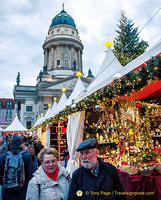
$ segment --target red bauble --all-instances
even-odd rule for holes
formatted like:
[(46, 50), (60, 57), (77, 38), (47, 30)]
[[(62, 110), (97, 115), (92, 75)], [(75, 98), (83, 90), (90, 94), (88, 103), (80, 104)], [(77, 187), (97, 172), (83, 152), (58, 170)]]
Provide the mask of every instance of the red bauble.
[(135, 106), (136, 108), (140, 108), (141, 106), (141, 104), (140, 103), (136, 103)]

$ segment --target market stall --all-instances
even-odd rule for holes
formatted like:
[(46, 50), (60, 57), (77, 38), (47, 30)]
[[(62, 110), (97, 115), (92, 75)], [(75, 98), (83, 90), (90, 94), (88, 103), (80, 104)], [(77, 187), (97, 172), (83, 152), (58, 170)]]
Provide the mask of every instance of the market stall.
[[(96, 78), (86, 90), (85, 90), (75, 99), (73, 107), (67, 108), (60, 112), (57, 116), (57, 118), (62, 118), (78, 112), (85, 111), (86, 113), (85, 117), (84, 140), (93, 137), (97, 138), (100, 148), (100, 156), (103, 160), (111, 163), (116, 166), (119, 171), (131, 176), (135, 177), (139, 176), (142, 177), (146, 176), (145, 180), (148, 180), (151, 176), (161, 178), (160, 173), (160, 164), (161, 160), (160, 155), (160, 146), (159, 142), (160, 132), (160, 101), (151, 101), (151, 99), (144, 99), (148, 97), (156, 97), (156, 93), (158, 93), (160, 89), (159, 81), (161, 78), (161, 42), (148, 51), (134, 60), (122, 69), (118, 71), (117, 70), (108, 76), (108, 72), (107, 68), (113, 64), (113, 61), (104, 63), (100, 72)], [(151, 86), (153, 90), (145, 94), (146, 88)], [(110, 50), (106, 53), (114, 59), (116, 59)], [(157, 142), (153, 139), (158, 137)], [(145, 191), (150, 192), (146, 187)], [(140, 99), (136, 97), (140, 95)], [(157, 184), (154, 188), (158, 188)], [(127, 188), (124, 190), (128, 192)]]
[[(161, 79), (161, 40), (159, 43), (137, 58), (123, 68), (117, 60), (110, 48), (106, 53), (106, 57), (94, 81), (90, 84), (88, 88), (75, 98), (73, 104), (64, 108), (55, 114), (53, 118), (55, 120), (64, 120), (65, 118), (73, 116), (72, 120), (74, 123), (74, 115), (80, 114), (81, 112), (85, 112), (85, 118), (82, 119), (85, 122), (83, 132), (79, 133), (78, 138), (83, 137), (84, 140), (90, 138), (97, 138), (100, 147), (100, 158), (115, 165), (119, 171), (134, 177), (141, 176), (141, 177), (149, 177), (157, 175), (161, 179), (160, 171), (161, 167), (160, 140), (160, 117), (161, 109), (160, 100), (156, 101), (156, 94), (159, 94), (160, 88), (159, 80)], [(75, 141), (75, 135), (73, 131), (71, 131), (71, 124), (69, 119), (67, 129), (71, 135), (68, 141), (71, 160), (69, 169), (71, 174), (77, 165), (77, 156), (75, 151), (77, 143)], [(149, 88), (148, 88), (145, 96), (146, 87), (150, 87), (151, 85), (152, 90), (149, 94)], [(150, 97), (155, 97), (153, 102)], [(79, 124), (79, 119), (75, 123)], [(150, 192), (146, 188), (145, 192)], [(127, 188), (124, 190), (128, 192)], [(112, 73), (108, 73), (112, 70)], [(159, 186), (155, 186), (156, 189)]]
[[(94, 90), (95, 85), (89, 90), (76, 99), (78, 107), (85, 106), (86, 110), (86, 116), (84, 134), (84, 140), (90, 138), (97, 138), (100, 150), (100, 156), (105, 162), (109, 162), (116, 166), (118, 170), (126, 192), (130, 192), (133, 194), (127, 194), (128, 199), (146, 199), (148, 198), (143, 192), (149, 192), (149, 198), (152, 199), (160, 199), (161, 197), (160, 185), (161, 175), (161, 144), (160, 140), (161, 136), (161, 105), (160, 101), (161, 93), (161, 66), (161, 42), (156, 49), (152, 49), (147, 53), (141, 56), (129, 64), (124, 69), (120, 71), (120, 77), (112, 81), (112, 77), (109, 77), (109, 84), (101, 89), (101, 85), (108, 81), (104, 80), (95, 87), (101, 90)], [(131, 192), (142, 192), (139, 196)], [(89, 115), (93, 117), (95, 114), (94, 120), (88, 117)], [(149, 183), (154, 185), (149, 189)], [(135, 65), (139, 63), (139, 66)], [(78, 98), (80, 101), (77, 102)], [(151, 57), (153, 55), (156, 57)]]
[[(56, 148), (60, 154), (59, 159), (64, 155), (64, 152), (67, 148), (67, 141), (68, 139), (68, 144), (71, 148), (70, 149), (70, 155), (71, 153), (70, 159), (72, 163), (77, 163), (77, 156), (75, 157), (75, 145), (74, 145), (76, 138), (78, 143), (82, 142), (83, 137), (82, 135), (84, 126), (80, 129), (82, 133), (80, 134), (81, 136), (79, 141), (78, 137), (74, 137), (75, 130), (79, 130), (74, 128), (72, 128), (72, 132), (69, 126), (70, 123), (70, 127), (76, 127), (78, 118), (80, 118), (80, 122), (78, 123), (81, 123), (82, 118), (82, 114), (78, 113), (78, 116), (74, 114), (74, 115), (69, 116), (69, 124), (68, 121), (68, 117), (59, 118), (57, 115), (66, 107), (70, 108), (73, 102), (73, 99), (78, 96), (78, 94), (82, 92), (85, 88), (82, 82), (80, 76), (83, 75), (79, 72), (77, 72), (76, 76), (77, 75), (78, 79), (74, 89), (73, 90), (68, 100), (65, 94), (65, 88), (62, 89), (62, 95), (57, 105), (56, 100), (55, 98), (54, 101), (52, 108), (51, 109), (49, 105), (49, 108), (44, 117), (40, 117), (37, 121), (32, 129), (39, 137), (45, 147), (47, 147), (51, 146)], [(80, 166), (78, 162), (77, 167)], [(68, 131), (67, 128), (67, 122), (68, 124)], [(82, 124), (84, 125), (84, 120)], [(76, 158), (75, 161), (72, 160)], [(72, 139), (75, 138), (74, 140)]]
[(17, 114), (14, 119), (10, 125), (5, 129), (2, 130), (3, 134), (7, 134), (11, 135), (15, 134), (13, 135), (30, 135), (30, 131), (22, 125), (22, 124), (19, 120)]

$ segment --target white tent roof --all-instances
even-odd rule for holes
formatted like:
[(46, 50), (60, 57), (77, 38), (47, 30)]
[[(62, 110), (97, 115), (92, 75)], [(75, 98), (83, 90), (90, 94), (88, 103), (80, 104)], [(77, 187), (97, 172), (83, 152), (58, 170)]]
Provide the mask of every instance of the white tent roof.
[(114, 54), (110, 47), (109, 47), (106, 53), (105, 59), (104, 60), (95, 78), (87, 88), (85, 91), (80, 94), (78, 98), (76, 98), (76, 102), (77, 102), (93, 93), (103, 87), (109, 83), (108, 79), (111, 77), (113, 77), (114, 74), (123, 68), (122, 66), (117, 59)]
[(125, 66), (123, 68), (120, 72), (119, 70), (118, 73), (119, 73), (123, 76), (133, 70), (149, 60), (153, 57), (157, 56), (160, 52), (161, 54), (161, 38), (158, 43), (152, 47), (150, 48), (144, 53), (129, 63)]
[(40, 124), (42, 122), (43, 118), (43, 116), (39, 117), (33, 127), (33, 128)]
[(73, 90), (70, 96), (67, 100), (65, 104), (67, 106), (72, 104), (72, 100), (74, 100), (85, 88), (79, 76), (78, 79), (74, 89)]
[[(158, 43), (151, 48), (150, 48), (144, 53), (129, 63), (125, 66), (121, 68), (117, 68), (117, 63), (113, 62), (109, 63), (107, 63), (111, 65), (107, 65), (106, 69), (100, 73), (98, 75), (94, 81), (90, 84), (86, 91), (82, 92), (75, 101), (76, 103), (100, 89), (103, 87), (104, 87), (112, 82), (113, 82), (114, 76), (116, 73), (120, 75), (120, 77), (121, 77), (128, 73), (136, 68), (149, 60), (153, 57), (157, 56), (160, 52), (161, 54), (161, 38)], [(105, 75), (108, 74), (108, 70), (110, 71), (112, 67), (112, 65), (116, 69), (115, 73), (109, 74), (111, 75)], [(108, 53), (107, 51), (106, 57), (108, 56)], [(113, 54), (109, 54), (111, 57), (112, 55)], [(116, 60), (118, 59), (116, 58), (115, 58)], [(104, 59), (106, 60), (106, 58)], [(102, 80), (101, 78), (102, 76)]]
[[(64, 109), (67, 105), (71, 105), (72, 104), (72, 100), (76, 98), (85, 88), (79, 76), (78, 79), (74, 89), (71, 94), (69, 98), (67, 100), (67, 98), (65, 94), (66, 93), (63, 93), (57, 105), (56, 100), (54, 103), (51, 109), (49, 108), (43, 119), (39, 124), (43, 122), (47, 119), (51, 117), (52, 117), (57, 114)], [(37, 123), (36, 125), (38, 125)]]
[(56, 107), (54, 108), (56, 109), (51, 110), (51, 111), (47, 118), (45, 119), (47, 119), (54, 116), (64, 109), (65, 107), (65, 103), (67, 100), (67, 98), (64, 92), (63, 93)]
[(42, 116), (37, 120), (33, 127), (33, 128), (37, 126), (43, 122), (50, 117), (47, 116), (49, 116), (52, 111), (53, 113), (53, 111), (57, 105), (57, 103), (55, 100), (54, 103), (51, 108), (49, 107), (45, 115), (43, 116), (45, 117)]
[(5, 129), (2, 131), (9, 132), (23, 132), (30, 131), (24, 127), (21, 123), (18, 118), (18, 116), (16, 116), (12, 123)]
[(49, 107), (42, 121), (43, 123), (47, 118), (48, 120), (48, 116), (49, 117), (51, 113), (53, 113), (57, 105), (57, 102), (55, 100), (51, 108)]

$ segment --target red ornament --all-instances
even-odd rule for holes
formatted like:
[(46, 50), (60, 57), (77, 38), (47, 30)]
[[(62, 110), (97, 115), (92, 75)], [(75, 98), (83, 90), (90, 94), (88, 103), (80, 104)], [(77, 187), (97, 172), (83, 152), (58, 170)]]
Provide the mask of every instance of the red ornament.
[(136, 103), (135, 106), (136, 108), (140, 108), (141, 106), (141, 104), (140, 103)]

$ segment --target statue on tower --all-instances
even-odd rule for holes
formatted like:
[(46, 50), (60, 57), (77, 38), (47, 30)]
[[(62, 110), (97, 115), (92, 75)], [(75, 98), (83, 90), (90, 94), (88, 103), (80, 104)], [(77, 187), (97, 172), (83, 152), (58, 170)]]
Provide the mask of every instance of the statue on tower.
[(47, 69), (47, 65), (45, 66), (43, 66), (43, 70), (42, 74), (45, 75), (47, 75), (48, 74)]
[(18, 87), (20, 84), (20, 73), (19, 71), (16, 79), (17, 85)]
[(88, 70), (88, 74), (87, 78), (94, 78), (93, 74), (92, 73), (91, 69)]
[(42, 77), (43, 73), (40, 69), (39, 76), (39, 81), (41, 82), (42, 81)]

